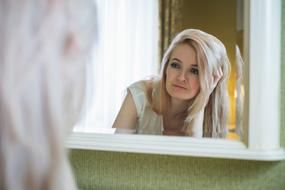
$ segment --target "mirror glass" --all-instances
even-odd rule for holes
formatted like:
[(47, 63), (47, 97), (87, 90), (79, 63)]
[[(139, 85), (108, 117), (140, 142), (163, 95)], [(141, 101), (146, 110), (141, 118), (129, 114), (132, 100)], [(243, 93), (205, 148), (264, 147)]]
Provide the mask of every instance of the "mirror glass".
[(244, 34), (243, 30), (244, 26), (244, 10), (243, 0), (180, 0), (176, 1), (160, 0), (156, 1), (150, 0), (108, 0), (102, 1), (96, 0), (98, 12), (98, 39), (96, 43), (92, 57), (92, 68), (88, 71), (92, 73), (88, 80), (88, 89), (87, 94), (91, 95), (87, 102), (84, 117), (75, 127), (74, 131), (93, 133), (113, 133), (116, 131), (111, 127), (114, 121), (127, 92), (127, 87), (136, 81), (159, 75), (161, 63), (161, 59), (165, 50), (175, 35), (181, 31), (188, 28), (194, 28), (202, 30), (215, 36), (221, 40), (226, 47), (231, 64), (231, 73), (228, 86), (230, 109), (228, 116), (228, 125), (229, 132), (226, 138), (233, 139), (241, 139), (242, 107), (244, 89), (240, 78), (242, 71), (242, 67), (239, 60), (239, 51), (242, 57), (244, 50), (243, 46)]

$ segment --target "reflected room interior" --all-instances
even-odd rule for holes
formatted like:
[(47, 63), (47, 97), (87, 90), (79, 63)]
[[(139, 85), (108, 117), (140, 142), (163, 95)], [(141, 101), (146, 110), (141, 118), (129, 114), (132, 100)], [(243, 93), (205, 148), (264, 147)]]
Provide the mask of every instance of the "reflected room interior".
[(159, 74), (162, 55), (174, 36), (179, 32), (188, 28), (197, 28), (213, 35), (220, 39), (225, 44), (231, 64), (231, 73), (228, 88), (230, 104), (230, 111), (228, 121), (228, 126), (229, 132), (226, 138), (236, 140), (242, 140), (242, 125), (244, 89), (242, 77), (243, 63), (242, 59), (245, 49), (244, 46), (244, 33), (243, 0), (220, 0), (216, 1), (208, 0), (199, 1), (193, 0), (184, 0), (172, 1), (161, 0), (157, 1), (150, 1), (142, 5), (132, 4), (127, 6), (110, 4), (106, 1), (96, 1), (98, 9), (98, 28), (99, 38), (92, 59), (92, 72), (93, 77), (89, 79), (89, 91), (87, 92), (90, 96), (86, 104), (86, 109), (83, 117), (74, 128), (74, 132), (101, 133), (114, 133), (112, 126), (117, 113), (126, 94), (126, 88), (135, 81)]

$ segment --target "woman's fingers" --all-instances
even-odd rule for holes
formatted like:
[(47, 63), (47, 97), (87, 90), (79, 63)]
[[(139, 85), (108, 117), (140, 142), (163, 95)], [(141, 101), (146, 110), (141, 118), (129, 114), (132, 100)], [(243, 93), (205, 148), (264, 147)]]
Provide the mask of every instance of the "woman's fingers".
[(223, 76), (222, 68), (221, 67), (216, 71), (218, 72), (213, 75), (213, 81), (212, 90), (214, 90), (214, 89), (217, 85), (217, 84)]

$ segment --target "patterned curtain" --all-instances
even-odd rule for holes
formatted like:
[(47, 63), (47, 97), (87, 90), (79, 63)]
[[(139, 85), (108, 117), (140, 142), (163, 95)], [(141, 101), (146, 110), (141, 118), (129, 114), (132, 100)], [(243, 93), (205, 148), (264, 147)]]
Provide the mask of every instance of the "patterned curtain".
[(160, 25), (159, 32), (160, 30), (159, 46), (160, 44), (159, 51), (159, 56), (161, 62), (164, 53), (166, 49), (175, 35), (182, 30), (182, 19), (181, 9), (183, 4), (183, 0), (159, 0), (159, 21)]

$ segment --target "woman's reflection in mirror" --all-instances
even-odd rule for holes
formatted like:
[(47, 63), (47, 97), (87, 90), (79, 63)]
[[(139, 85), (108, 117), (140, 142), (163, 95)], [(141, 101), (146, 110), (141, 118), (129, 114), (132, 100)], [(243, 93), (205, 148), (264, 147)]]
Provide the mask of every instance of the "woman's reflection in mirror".
[(227, 133), (227, 116), (229, 108), (227, 85), (230, 72), (230, 64), (225, 47), (221, 41), (212, 35), (197, 29), (186, 29), (177, 35), (173, 40), (163, 56), (161, 75), (158, 77), (153, 77), (149, 79), (136, 82), (127, 88), (127, 94), (119, 112), (113, 125), (116, 129), (116, 133), (127, 133), (146, 134), (187, 136), (196, 137), (203, 137), (224, 138)]
[(86, 60), (93, 45), (96, 27), (94, 21), (96, 9), (93, 0), (24, 0), (0, 0), (0, 7), (0, 190), (70, 190), (77, 189), (73, 178), (65, 145), (69, 133), (80, 116), (84, 99), (86, 72)]

